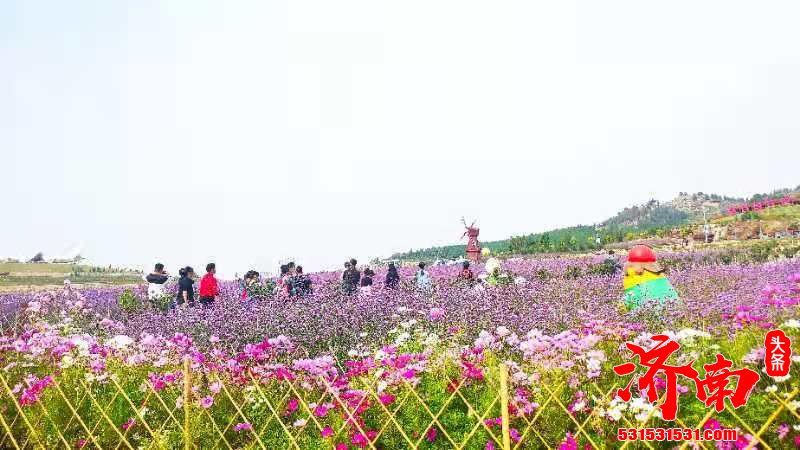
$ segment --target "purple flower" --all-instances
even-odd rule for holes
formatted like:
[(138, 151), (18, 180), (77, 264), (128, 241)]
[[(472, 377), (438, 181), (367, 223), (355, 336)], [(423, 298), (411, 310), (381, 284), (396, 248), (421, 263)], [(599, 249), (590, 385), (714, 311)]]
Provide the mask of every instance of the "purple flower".
[(244, 423), (237, 423), (234, 427), (234, 431), (239, 432), (245, 430), (252, 430), (252, 426), (251, 424), (247, 422), (242, 422)]

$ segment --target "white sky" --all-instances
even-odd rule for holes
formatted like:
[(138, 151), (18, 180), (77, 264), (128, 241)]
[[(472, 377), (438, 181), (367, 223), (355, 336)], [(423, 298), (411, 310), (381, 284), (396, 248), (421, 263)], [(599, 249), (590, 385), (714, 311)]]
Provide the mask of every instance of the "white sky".
[(0, 185), (2, 194), (0, 256), (29, 257), (40, 249), (50, 258), (78, 243), (93, 262), (148, 267), (160, 259), (175, 273), (177, 266), (215, 260), (224, 275), (253, 268), (274, 272), (279, 261), (291, 257), (312, 269), (336, 266), (346, 258), (384, 256), (399, 250), (455, 242), (461, 233), (460, 217), (477, 218), (485, 240), (605, 219), (625, 206), (655, 198), (667, 201), (681, 191), (744, 195), (798, 184), (800, 156), (800, 3), (771, 1), (423, 1), (156, 1), (116, 2), (0, 1)]

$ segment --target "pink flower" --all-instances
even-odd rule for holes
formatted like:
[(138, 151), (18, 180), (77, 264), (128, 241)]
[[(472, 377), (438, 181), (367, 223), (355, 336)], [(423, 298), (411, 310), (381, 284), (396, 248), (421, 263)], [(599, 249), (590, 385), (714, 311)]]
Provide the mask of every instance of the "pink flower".
[(76, 447), (77, 449), (81, 449), (87, 444), (87, 440), (83, 439), (79, 439), (76, 443)]
[(324, 417), (327, 415), (328, 411), (328, 407), (325, 405), (318, 405), (314, 410), (314, 415), (318, 417)]
[(781, 440), (785, 439), (788, 434), (790, 430), (789, 424), (783, 423), (778, 428), (777, 432), (779, 440)]
[(495, 450), (495, 447), (493, 441), (489, 440), (491, 441), (487, 441), (485, 448), (485, 450)]
[(321, 430), (321, 435), (323, 438), (327, 438), (333, 436), (334, 434), (334, 432), (332, 428), (330, 427), (326, 427)]
[(209, 389), (212, 393), (217, 394), (221, 391), (222, 385), (221, 383), (217, 381), (209, 385)]
[(335, 450), (348, 450), (348, 446), (345, 444), (340, 442), (336, 445)]
[(123, 430), (127, 430), (134, 426), (136, 422), (137, 421), (133, 418), (130, 418), (128, 421), (121, 425), (121, 429)]
[(436, 308), (431, 308), (430, 312), (429, 313), (429, 317), (431, 321), (437, 321), (443, 318), (444, 316), (444, 310), (441, 308), (434, 307)]
[(286, 409), (286, 415), (290, 415), (298, 409), (299, 404), (298, 400), (293, 398), (288, 401)]
[(234, 426), (234, 431), (239, 432), (243, 430), (252, 430), (252, 425), (249, 423), (245, 422), (243, 423), (239, 423)]
[(213, 404), (215, 399), (211, 396), (207, 396), (203, 398), (202, 398), (200, 402), (200, 406), (206, 409), (210, 408)]

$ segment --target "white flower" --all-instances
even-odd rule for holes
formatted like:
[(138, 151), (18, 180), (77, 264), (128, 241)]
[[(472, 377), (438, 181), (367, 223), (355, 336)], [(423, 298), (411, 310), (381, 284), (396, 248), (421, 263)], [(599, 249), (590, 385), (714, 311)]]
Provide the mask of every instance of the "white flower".
[(306, 419), (297, 419), (293, 424), (294, 427), (302, 427), (306, 425), (307, 421)]
[(437, 334), (431, 333), (426, 338), (424, 342), (425, 345), (430, 346), (436, 345), (439, 341), (439, 338)]
[(379, 394), (384, 392), (388, 386), (388, 382), (384, 380), (381, 381), (377, 383), (377, 393), (379, 393)]
[(112, 339), (108, 340), (106, 344), (114, 349), (121, 350), (125, 348), (134, 342), (133, 339), (125, 335), (115, 335)]
[(413, 327), (417, 322), (418, 321), (414, 319), (410, 319), (410, 320), (403, 322), (401, 322), (400, 326), (405, 329), (409, 329)]
[(409, 333), (405, 332), (397, 336), (395, 340), (395, 345), (401, 345), (410, 339), (411, 335)]
[(496, 330), (496, 334), (501, 337), (503, 337), (507, 336), (511, 334), (511, 332), (507, 327), (503, 326), (498, 326)]
[(354, 357), (358, 356), (359, 352), (357, 350), (353, 349), (349, 350), (348, 353), (347, 353), (349, 357)]
[(780, 325), (780, 327), (785, 328), (800, 328), (800, 320), (794, 319), (792, 319), (787, 321)]
[(797, 411), (800, 406), (800, 401), (796, 400), (793, 400), (787, 404), (787, 408), (791, 411)]
[(614, 421), (619, 421), (622, 417), (622, 411), (621, 411), (617, 409), (611, 409), (607, 411), (608, 416)]
[(766, 388), (765, 387), (765, 392), (770, 393), (778, 392), (777, 391), (777, 386), (773, 384), (774, 385), (771, 385)]
[(708, 338), (712, 336), (709, 333), (694, 329), (690, 328), (686, 328), (681, 330), (677, 333), (676, 337), (678, 341), (689, 339), (696, 337)]
[(74, 359), (71, 355), (67, 354), (62, 357), (62, 359), (60, 363), (61, 368), (67, 368), (71, 367), (74, 363)]
[(368, 336), (368, 333), (366, 332), (361, 332), (360, 334), (359, 332), (359, 337), (364, 338)]

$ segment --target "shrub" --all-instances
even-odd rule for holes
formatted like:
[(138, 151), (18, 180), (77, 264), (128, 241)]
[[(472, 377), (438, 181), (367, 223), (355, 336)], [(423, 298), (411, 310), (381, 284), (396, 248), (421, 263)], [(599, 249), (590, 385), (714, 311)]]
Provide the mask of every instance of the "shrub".
[(142, 306), (142, 303), (138, 297), (134, 293), (131, 289), (126, 289), (118, 298), (118, 304), (123, 311), (128, 312), (134, 312), (140, 310)]

